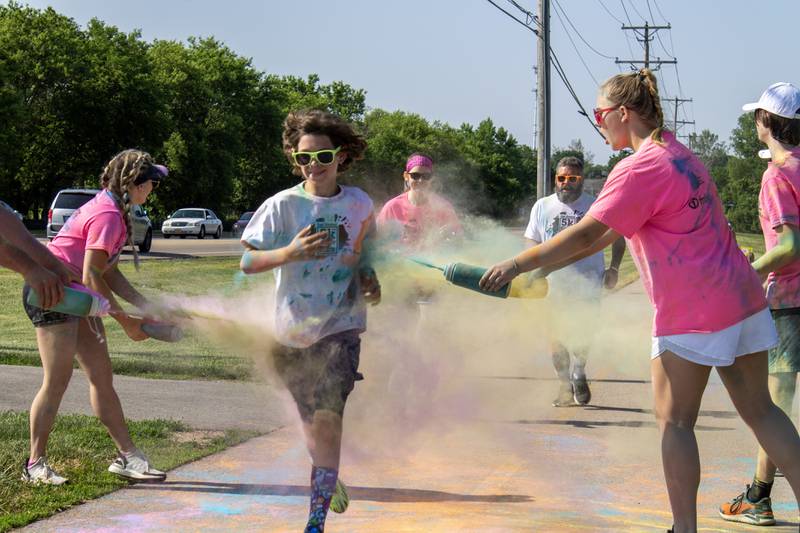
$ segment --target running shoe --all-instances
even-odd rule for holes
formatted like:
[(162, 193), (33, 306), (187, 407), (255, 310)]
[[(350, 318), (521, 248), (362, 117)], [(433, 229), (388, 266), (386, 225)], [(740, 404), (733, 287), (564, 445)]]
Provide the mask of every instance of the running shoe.
[(346, 511), (349, 505), (349, 496), (347, 492), (346, 487), (340, 479), (337, 479), (335, 490), (332, 496), (329, 509), (334, 512), (340, 514)]
[(727, 521), (738, 522), (754, 525), (763, 526), (773, 525), (776, 523), (771, 506), (771, 499), (766, 497), (757, 502), (752, 502), (746, 497), (750, 487), (748, 485), (744, 492), (739, 495), (730, 502), (720, 507), (719, 512), (720, 517)]
[(151, 466), (147, 457), (140, 450), (136, 449), (134, 453), (128, 456), (121, 453), (117, 457), (108, 468), (108, 471), (130, 480), (139, 481), (162, 481), (166, 479), (166, 473), (156, 469)]
[(568, 381), (561, 381), (558, 397), (551, 403), (555, 407), (566, 407), (575, 405), (574, 398), (574, 390), (572, 382)]
[(579, 405), (587, 405), (591, 399), (591, 392), (587, 380), (585, 376), (573, 378), (574, 401)]
[(38, 460), (29, 466), (27, 458), (23, 466), (23, 470), (21, 479), (25, 482), (35, 484), (62, 485), (68, 481), (68, 479), (59, 475), (54, 472), (44, 457), (40, 457)]

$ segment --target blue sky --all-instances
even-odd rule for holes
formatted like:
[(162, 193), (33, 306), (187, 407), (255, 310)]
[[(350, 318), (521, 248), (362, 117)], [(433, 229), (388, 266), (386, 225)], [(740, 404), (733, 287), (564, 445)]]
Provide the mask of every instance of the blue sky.
[[(318, 73), (324, 83), (339, 79), (367, 91), (367, 104), (371, 107), (412, 112), (454, 125), (476, 123), (487, 117), (510, 131), (520, 142), (533, 143), (535, 36), (501, 13), (485, 0), (230, 0), (226, 2), (203, 0), (36, 0), (27, 3), (35, 8), (50, 6), (83, 25), (94, 16), (123, 30), (141, 29), (144, 38), (183, 40), (190, 36), (213, 36), (252, 61), (255, 67), (268, 73), (301, 75)], [(620, 21), (669, 23), (673, 26), (652, 43), (653, 55), (666, 59), (673, 50), (678, 66), (664, 65), (658, 74), (663, 96), (693, 98), (693, 102), (685, 105), (679, 119), (695, 120), (697, 131), (708, 128), (727, 140), (744, 103), (756, 100), (764, 88), (776, 81), (800, 82), (796, 38), (797, 0), (730, 1), (694, 0), (619, 0), (551, 0), (551, 43), (585, 108), (593, 108), (597, 87), (568, 40), (570, 35), (593, 76), (600, 81), (628, 67), (596, 54), (582, 42), (578, 34), (601, 54), (622, 59), (643, 58), (643, 50), (630, 32), (622, 32)], [(553, 145), (565, 146), (579, 137), (600, 163), (611, 153), (582, 116), (555, 73), (553, 77)], [(577, 30), (564, 30), (557, 15), (561, 6)], [(517, 0), (526, 9), (536, 12), (535, 0)], [(495, 0), (499, 5), (521, 16), (507, 0)], [(671, 118), (672, 110), (668, 105), (664, 110)]]

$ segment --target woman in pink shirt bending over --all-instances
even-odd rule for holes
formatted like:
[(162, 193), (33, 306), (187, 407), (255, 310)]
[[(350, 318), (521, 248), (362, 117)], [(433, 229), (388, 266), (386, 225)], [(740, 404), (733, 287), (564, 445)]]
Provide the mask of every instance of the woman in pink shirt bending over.
[(485, 289), (495, 290), (525, 271), (568, 264), (608, 246), (621, 236), (625, 236), (654, 309), (651, 369), (657, 421), (660, 427), (663, 465), (676, 533), (697, 531), (696, 503), (700, 474), (698, 447), (693, 430), (711, 368), (715, 366), (738, 412), (791, 485), (796, 498), (800, 495), (800, 437), (788, 417), (771, 400), (767, 385), (767, 350), (777, 344), (777, 336), (758, 276), (739, 249), (725, 219), (715, 185), (701, 162), (669, 132), (663, 131), (663, 116), (655, 77), (647, 68), (637, 72), (615, 75), (602, 85), (594, 112), (598, 126), (613, 149), (631, 148), (635, 153), (616, 164), (598, 198), (582, 220), (550, 240), (490, 268), (480, 282)]
[[(102, 322), (94, 317), (80, 318), (32, 306), (26, 302), (30, 288), (26, 285), (23, 291), (23, 305), (36, 330), (37, 340), (44, 373), (43, 383), (32, 404), (30, 411), (30, 457), (23, 466), (22, 479), (27, 482), (60, 485), (68, 480), (53, 471), (46, 459), (46, 446), (61, 400), (71, 378), (73, 359), (75, 354), (90, 383), (90, 398), (94, 412), (106, 427), (120, 454), (109, 466), (108, 471), (129, 479), (158, 481), (166, 479), (165, 473), (152, 467), (144, 454), (134, 446), (128, 431), (119, 399), (112, 384), (112, 368)], [(145, 307), (147, 302), (118, 269), (117, 261), (125, 243), (133, 247), (131, 208), (133, 204), (143, 204), (152, 190), (167, 173), (166, 167), (155, 164), (149, 154), (136, 150), (125, 150), (114, 157), (105, 168), (101, 176), (102, 191), (74, 213), (49, 245), (50, 251), (59, 259), (90, 289), (108, 298), (112, 314), (130, 338), (136, 341), (148, 338), (142, 330), (143, 319), (128, 315), (114, 298), (114, 293), (139, 308)], [(139, 261), (134, 249), (134, 259)]]

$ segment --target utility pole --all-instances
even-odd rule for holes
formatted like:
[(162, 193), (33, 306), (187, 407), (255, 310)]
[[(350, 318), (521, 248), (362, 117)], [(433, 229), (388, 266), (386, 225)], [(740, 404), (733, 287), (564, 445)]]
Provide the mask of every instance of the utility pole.
[[(670, 60), (662, 60), (658, 58), (654, 60), (650, 60), (650, 44), (656, 31), (660, 29), (671, 29), (671, 25), (661, 26), (651, 26), (646, 20), (644, 26), (622, 26), (622, 30), (632, 30), (642, 38), (637, 37), (638, 41), (643, 43), (645, 54), (644, 61), (636, 60), (621, 60), (618, 58), (614, 59), (616, 64), (622, 64), (626, 63), (632, 65), (643, 64), (645, 68), (650, 68), (651, 63), (659, 66), (662, 64), (675, 64), (678, 62), (674, 59)], [(643, 34), (638, 30), (644, 30)]]
[(670, 102), (674, 106), (673, 113), (673, 131), (677, 137), (679, 126), (691, 124), (691, 125), (695, 125), (695, 121), (686, 121), (678, 120), (678, 109), (681, 104), (688, 102), (692, 102), (692, 99), (682, 99), (676, 96), (677, 97), (662, 100)]
[(550, 194), (551, 190), (550, 175), (550, 76), (550, 49), (549, 22), (550, 0), (538, 0), (538, 17), (540, 26), (538, 34), (537, 49), (538, 56), (537, 67), (537, 84), (538, 132), (536, 141), (537, 153), (537, 198), (541, 198)]

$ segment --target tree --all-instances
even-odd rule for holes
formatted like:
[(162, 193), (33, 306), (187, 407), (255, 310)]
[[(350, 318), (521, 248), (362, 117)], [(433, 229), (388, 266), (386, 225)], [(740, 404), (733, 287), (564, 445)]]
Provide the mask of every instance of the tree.
[(161, 147), (154, 150), (154, 155), (165, 155), (167, 164), (174, 170), (164, 184), (164, 191), (156, 195), (154, 202), (157, 211), (162, 215), (182, 206), (191, 205), (209, 207), (224, 214), (233, 208), (234, 200), (234, 184), (246, 153), (249, 115), (253, 109), (261, 74), (251, 67), (250, 61), (237, 55), (213, 38), (199, 39), (190, 38), (188, 47), (173, 41), (156, 41), (148, 51), (154, 79), (163, 92), (163, 98), (168, 104), (164, 120), (168, 133)]
[(51, 8), (41, 11), (12, 3), (0, 7), (0, 48), (2, 55), (3, 88), (6, 98), (12, 101), (11, 122), (4, 123), (2, 137), (10, 143), (4, 149), (3, 182), (14, 182), (13, 199), (24, 210), (32, 210), (37, 218), (39, 211), (58, 189), (71, 183), (76, 176), (74, 163), (81, 151), (80, 140), (69, 135), (70, 119), (76, 104), (74, 80), (83, 72), (83, 35), (75, 22), (57, 13)]
[(727, 165), (729, 157), (728, 149), (725, 143), (719, 141), (719, 136), (706, 129), (699, 134), (690, 134), (689, 139), (689, 146), (692, 150), (705, 165), (720, 191), (726, 187), (728, 179)]
[(734, 153), (727, 161), (727, 169), (728, 179), (725, 187), (721, 191), (721, 198), (727, 209), (727, 216), (736, 231), (741, 231), (759, 233), (760, 229), (758, 214), (758, 197), (760, 186), (760, 178), (767, 166), (767, 162), (759, 158), (757, 154), (763, 145), (758, 139), (755, 127), (754, 113), (745, 113), (739, 117), (737, 126), (731, 133), (731, 143)]

